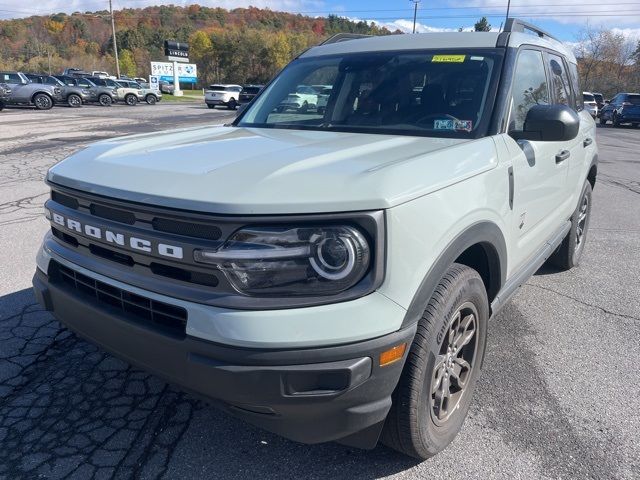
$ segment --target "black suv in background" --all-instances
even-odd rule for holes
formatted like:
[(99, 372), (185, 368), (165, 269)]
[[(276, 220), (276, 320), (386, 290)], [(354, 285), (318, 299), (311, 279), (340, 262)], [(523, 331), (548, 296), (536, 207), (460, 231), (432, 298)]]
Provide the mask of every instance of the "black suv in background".
[(618, 93), (602, 110), (600, 116), (600, 125), (606, 125), (608, 121), (612, 122), (614, 127), (618, 127), (622, 124), (631, 124), (635, 127), (640, 125), (640, 93)]
[(243, 85), (242, 90), (239, 96), (239, 104), (246, 104), (253, 100), (264, 87), (264, 85)]
[(61, 88), (61, 99), (71, 107), (75, 108), (80, 107), (91, 100), (91, 94), (88, 87), (84, 88), (76, 85), (68, 85), (66, 84), (56, 77), (45, 74), (26, 74), (27, 78), (33, 83), (55, 86)]

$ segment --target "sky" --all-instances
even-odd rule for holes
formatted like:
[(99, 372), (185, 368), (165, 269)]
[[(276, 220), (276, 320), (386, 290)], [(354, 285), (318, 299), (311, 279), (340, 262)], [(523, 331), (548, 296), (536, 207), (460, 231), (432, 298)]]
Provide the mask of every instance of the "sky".
[[(634, 42), (640, 41), (640, 0), (512, 0), (510, 14), (534, 23), (564, 41), (576, 42), (580, 31), (588, 24), (594, 27), (612, 28)], [(323, 16), (335, 14), (358, 20), (374, 21), (393, 30), (399, 29), (409, 33), (413, 25), (413, 2), (409, 0), (204, 0), (197, 1), (178, 0), (113, 0), (115, 9), (140, 7), (161, 4), (187, 5), (192, 3), (227, 8), (250, 6), (304, 14), (310, 16)], [(469, 29), (481, 15), (487, 16), (494, 29), (499, 28), (506, 14), (507, 0), (419, 0), (417, 16), (417, 32), (456, 30), (461, 27)], [(0, 19), (21, 17), (38, 14), (45, 15), (59, 12), (88, 11), (108, 9), (108, 0), (42, 0), (32, 3), (21, 0), (0, 0)]]

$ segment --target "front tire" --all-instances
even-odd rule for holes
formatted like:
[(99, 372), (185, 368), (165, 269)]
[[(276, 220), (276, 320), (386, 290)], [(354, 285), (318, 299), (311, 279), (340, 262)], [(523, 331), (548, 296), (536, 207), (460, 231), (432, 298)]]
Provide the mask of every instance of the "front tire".
[(33, 96), (33, 103), (38, 110), (50, 110), (53, 106), (53, 100), (46, 94), (40, 93)]
[(560, 246), (549, 259), (550, 263), (560, 269), (565, 271), (577, 266), (579, 263), (583, 253), (590, 220), (592, 200), (592, 188), (590, 182), (586, 181), (581, 193), (580, 200), (571, 220), (571, 229)]
[(614, 111), (612, 120), (613, 126), (617, 128), (620, 127), (620, 121), (618, 117), (617, 112), (616, 114)]
[(606, 126), (607, 122), (607, 120), (603, 117), (605, 116), (600, 116), (599, 121), (599, 122), (601, 126)]
[(416, 335), (399, 382), (393, 395), (393, 404), (387, 418), (381, 439), (387, 446), (418, 459), (427, 459), (442, 451), (455, 438), (465, 420), (480, 371), (484, 355), (489, 314), (489, 304), (483, 280), (475, 270), (460, 264), (453, 264), (439, 283), (418, 324)]

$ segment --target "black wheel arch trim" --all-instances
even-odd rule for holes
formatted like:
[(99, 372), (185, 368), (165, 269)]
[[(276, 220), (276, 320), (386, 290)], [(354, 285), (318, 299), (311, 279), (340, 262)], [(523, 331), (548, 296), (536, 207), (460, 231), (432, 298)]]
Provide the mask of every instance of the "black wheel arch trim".
[(507, 268), (507, 252), (506, 243), (503, 233), (495, 223), (488, 221), (484, 221), (473, 224), (453, 239), (438, 258), (432, 265), (420, 285), (409, 306), (401, 327), (401, 329), (418, 322), (439, 282), (443, 277), (450, 266), (469, 248), (478, 244), (484, 248), (489, 260), (489, 269), (491, 277), (495, 280), (497, 275), (499, 282), (494, 289), (497, 294), (505, 283)]

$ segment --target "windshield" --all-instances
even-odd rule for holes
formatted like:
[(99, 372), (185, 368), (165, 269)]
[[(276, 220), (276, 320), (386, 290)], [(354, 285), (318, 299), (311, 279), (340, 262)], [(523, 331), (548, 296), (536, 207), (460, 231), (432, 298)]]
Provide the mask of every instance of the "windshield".
[(303, 58), (293, 61), (238, 119), (235, 125), (251, 127), (326, 130), (469, 138), (481, 135), (487, 124), (502, 52), (496, 49), (467, 49), (454, 51), (431, 50), (394, 52), (373, 52)]
[(595, 98), (594, 95), (588, 94), (584, 94), (583, 92), (583, 101), (588, 102), (595, 102)]

